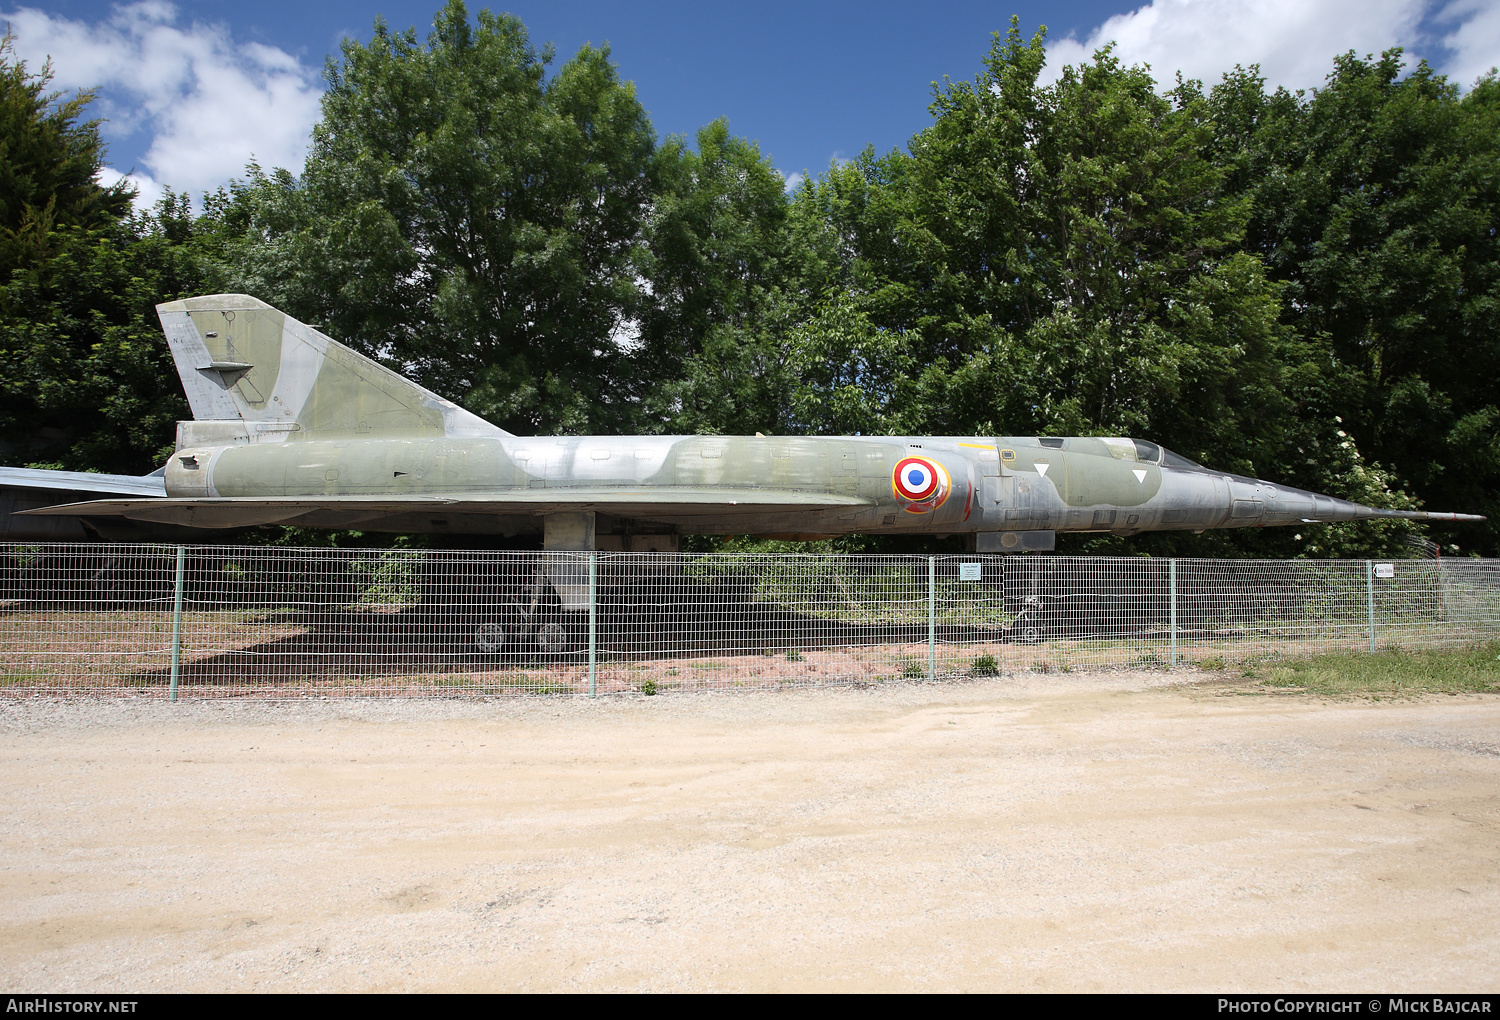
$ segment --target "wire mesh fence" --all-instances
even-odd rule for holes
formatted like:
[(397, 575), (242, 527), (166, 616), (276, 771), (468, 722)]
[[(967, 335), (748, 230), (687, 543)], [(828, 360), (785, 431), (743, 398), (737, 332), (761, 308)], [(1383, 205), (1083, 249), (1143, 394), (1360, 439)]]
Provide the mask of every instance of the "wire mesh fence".
[(633, 692), (879, 682), (991, 674), (1020, 669), (1144, 665), (1398, 646), (1410, 649), (1470, 643), (1500, 636), (1500, 560), (1280, 561), (961, 555), (937, 556), (507, 552), (197, 546), (49, 544), (0, 546), (0, 691), (11, 695), (101, 694), (196, 698)]

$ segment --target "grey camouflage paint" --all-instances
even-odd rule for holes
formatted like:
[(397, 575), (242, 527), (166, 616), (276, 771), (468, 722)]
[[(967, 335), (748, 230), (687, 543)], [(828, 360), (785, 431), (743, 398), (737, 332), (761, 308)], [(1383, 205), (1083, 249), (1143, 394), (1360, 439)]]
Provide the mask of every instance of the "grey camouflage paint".
[[(1057, 531), (1129, 534), (1153, 530), (1196, 530), (1385, 518), (1479, 520), (1469, 515), (1383, 510), (1194, 465), (1148, 443), (1123, 438), (678, 436), (517, 438), (252, 297), (217, 294), (164, 304), (157, 309), (196, 420), (180, 423), (176, 450), (165, 471), (165, 499), (105, 500), (48, 511), (216, 528), (271, 524), (409, 532), (543, 533), (547, 548), (673, 548), (680, 533), (820, 537), (848, 533), (967, 534), (981, 552), (1049, 549)], [(910, 480), (948, 479), (944, 497), (913, 497), (893, 473), (899, 463)]]

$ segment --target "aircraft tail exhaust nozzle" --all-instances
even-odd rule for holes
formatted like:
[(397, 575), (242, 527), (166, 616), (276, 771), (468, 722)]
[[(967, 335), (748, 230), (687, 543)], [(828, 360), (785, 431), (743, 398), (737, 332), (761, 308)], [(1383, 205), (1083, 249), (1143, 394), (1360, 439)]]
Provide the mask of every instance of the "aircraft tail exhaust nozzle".
[(326, 436), (441, 436), (471, 438), (502, 437), (510, 434), (252, 296), (223, 293), (158, 304), (157, 311), (195, 420), (236, 426), (243, 442), (283, 441), (294, 433), (320, 433)]

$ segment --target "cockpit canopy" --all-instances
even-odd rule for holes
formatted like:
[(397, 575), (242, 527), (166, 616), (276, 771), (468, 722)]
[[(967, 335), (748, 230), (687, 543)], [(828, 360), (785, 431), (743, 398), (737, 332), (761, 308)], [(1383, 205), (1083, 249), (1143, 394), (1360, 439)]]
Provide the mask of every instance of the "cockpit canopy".
[(1135, 451), (1137, 461), (1156, 464), (1172, 468), (1190, 468), (1203, 469), (1203, 466), (1159, 445), (1143, 440), (1131, 439), (1126, 441), (1131, 443)]
[(1170, 468), (1206, 470), (1203, 466), (1152, 442), (1124, 437), (1073, 438), (1039, 437), (1038, 442), (1043, 447), (1111, 455), (1116, 459), (1159, 465)]

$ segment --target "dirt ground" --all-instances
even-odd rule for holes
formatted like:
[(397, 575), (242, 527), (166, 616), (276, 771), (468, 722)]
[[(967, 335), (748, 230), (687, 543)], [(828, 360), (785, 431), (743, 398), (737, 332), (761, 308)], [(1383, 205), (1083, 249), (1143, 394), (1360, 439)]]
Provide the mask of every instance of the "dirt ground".
[(7, 991), (436, 990), (1242, 990), (1497, 991), (1500, 979), (1500, 697), (1322, 703), (1302, 696), (1256, 696), (1190, 671), (1007, 676), (981, 682), (646, 698), (170, 704), (159, 701), (0, 700), (0, 985)]

